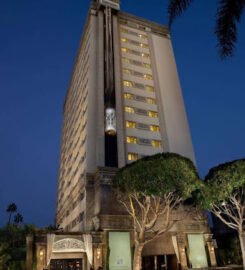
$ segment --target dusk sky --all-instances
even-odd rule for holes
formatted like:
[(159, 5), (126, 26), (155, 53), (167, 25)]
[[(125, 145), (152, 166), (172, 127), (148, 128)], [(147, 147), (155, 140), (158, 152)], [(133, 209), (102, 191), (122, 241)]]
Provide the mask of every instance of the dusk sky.
[[(6, 224), (7, 220), (6, 208), (9, 203), (15, 202), (24, 218), (24, 222), (33, 223), (39, 226), (46, 226), (53, 223), (54, 219), (62, 120), (62, 107), (64, 99), (88, 10), (90, 0), (0, 0), (0, 163), (0, 225)], [(195, 2), (189, 10), (174, 22), (172, 33), (172, 40), (187, 112), (193, 141), (198, 169), (201, 176), (205, 175), (211, 167), (226, 161), (245, 157), (245, 22), (245, 16), (238, 28), (239, 32), (238, 44), (233, 57), (224, 61), (220, 60), (217, 51), (214, 30), (217, 1), (211, 0), (200, 1)], [(121, 9), (126, 12), (134, 14), (162, 24), (167, 24), (167, 0), (136, 1), (130, 0), (122, 0)]]

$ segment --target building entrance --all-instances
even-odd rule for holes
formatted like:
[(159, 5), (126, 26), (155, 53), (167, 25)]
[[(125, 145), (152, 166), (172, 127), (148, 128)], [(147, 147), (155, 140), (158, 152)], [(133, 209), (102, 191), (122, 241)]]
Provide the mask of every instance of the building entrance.
[(50, 265), (50, 270), (82, 270), (82, 259), (60, 259), (56, 260), (51, 260)]
[(142, 270), (177, 270), (178, 268), (177, 260), (176, 255), (160, 255), (156, 256), (143, 256), (142, 259)]

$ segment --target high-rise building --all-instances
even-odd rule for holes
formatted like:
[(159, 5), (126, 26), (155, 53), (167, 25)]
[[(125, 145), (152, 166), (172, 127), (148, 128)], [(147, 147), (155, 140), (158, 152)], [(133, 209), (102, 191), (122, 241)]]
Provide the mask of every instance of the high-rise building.
[[(188, 157), (194, 160), (192, 144), (182, 95), (169, 33), (168, 29), (164, 26), (118, 11), (119, 4), (115, 1), (104, 1), (109, 3), (113, 2), (112, 8), (98, 4), (91, 7), (83, 35), (64, 105), (62, 140), (57, 203), (57, 224), (69, 231), (80, 231), (89, 227), (87, 218), (86, 204), (88, 204), (86, 191), (87, 175), (95, 173), (98, 167), (112, 167), (119, 168), (144, 156), (152, 155), (161, 152), (175, 152)], [(111, 126), (105, 118), (110, 119), (110, 109), (115, 118)], [(111, 127), (115, 134), (111, 134), (106, 130)]]
[[(62, 232), (45, 234), (28, 240), (29, 250), (34, 240), (36, 247), (37, 258), (37, 270), (47, 267), (52, 270), (69, 269), (79, 270), (93, 264), (94, 269), (131, 270), (131, 251), (133, 247), (132, 223), (123, 206), (118, 203), (111, 189), (110, 182), (118, 169), (140, 158), (162, 152), (174, 152), (187, 157), (194, 161), (194, 155), (187, 118), (168, 28), (135, 16), (121, 12), (119, 0), (96, 0), (91, 5), (63, 108), (63, 122), (61, 151), (57, 197), (56, 224), (63, 228)], [(143, 270), (178, 269), (178, 263), (184, 269), (188, 267), (198, 268), (216, 265), (214, 250), (210, 233), (206, 220), (192, 220), (188, 219), (178, 224), (169, 233), (146, 245), (143, 251)], [(28, 263), (32, 255), (28, 251)], [(28, 270), (32, 269), (29, 262)]]

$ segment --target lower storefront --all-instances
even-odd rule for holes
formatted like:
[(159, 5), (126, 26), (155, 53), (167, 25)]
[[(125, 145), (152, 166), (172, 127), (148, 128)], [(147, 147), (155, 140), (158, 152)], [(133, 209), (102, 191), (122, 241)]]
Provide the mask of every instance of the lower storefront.
[[(30, 248), (27, 255), (27, 270), (41, 270), (45, 269), (52, 270), (90, 270), (91, 268), (95, 270), (132, 270), (133, 255), (134, 243), (132, 233), (127, 231), (106, 231), (87, 234), (78, 233), (69, 235), (63, 234), (48, 234), (36, 237), (36, 242), (33, 238), (32, 247), (32, 257), (30, 257)], [(191, 233), (176, 234), (170, 233), (169, 234), (150, 242), (144, 247), (142, 255), (142, 270), (177, 270), (191, 268), (203, 268), (216, 266), (214, 247), (212, 243), (212, 238), (211, 234)], [(31, 261), (36, 261), (36, 268), (33, 268)]]

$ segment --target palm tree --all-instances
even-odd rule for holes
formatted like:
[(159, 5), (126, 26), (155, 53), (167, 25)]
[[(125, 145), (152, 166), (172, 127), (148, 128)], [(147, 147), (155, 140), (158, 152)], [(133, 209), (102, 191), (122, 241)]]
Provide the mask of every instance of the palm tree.
[[(232, 55), (234, 51), (235, 45), (237, 41), (237, 23), (239, 23), (243, 12), (245, 7), (245, 0), (218, 0), (218, 8), (216, 17), (216, 21), (215, 34), (218, 40), (218, 44), (217, 44), (221, 58), (225, 58)], [(169, 22), (169, 26), (171, 26), (176, 17), (182, 14), (191, 4), (194, 0), (169, 0), (168, 10)]]
[(14, 203), (10, 203), (12, 204), (9, 204), (6, 210), (7, 213), (9, 213), (9, 217), (8, 224), (9, 225), (11, 221), (12, 214), (16, 212), (17, 210), (17, 205)]
[(23, 222), (23, 216), (19, 213), (17, 213), (14, 217), (14, 223), (17, 225)]

